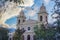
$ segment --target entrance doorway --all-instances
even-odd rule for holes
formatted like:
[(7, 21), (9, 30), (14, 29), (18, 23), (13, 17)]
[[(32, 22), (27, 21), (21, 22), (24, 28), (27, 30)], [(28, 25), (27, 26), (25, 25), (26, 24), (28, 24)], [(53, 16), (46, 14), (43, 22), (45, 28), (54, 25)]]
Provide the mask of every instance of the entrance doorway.
[(30, 40), (30, 35), (28, 35), (27, 38), (27, 40)]

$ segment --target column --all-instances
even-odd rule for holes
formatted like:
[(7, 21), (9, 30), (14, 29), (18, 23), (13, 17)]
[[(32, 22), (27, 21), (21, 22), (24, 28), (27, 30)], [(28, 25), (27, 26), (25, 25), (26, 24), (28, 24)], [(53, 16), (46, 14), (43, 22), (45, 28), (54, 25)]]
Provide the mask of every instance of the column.
[(30, 40), (33, 40), (33, 35), (30, 35)]
[(27, 40), (27, 35), (24, 35), (24, 40)]

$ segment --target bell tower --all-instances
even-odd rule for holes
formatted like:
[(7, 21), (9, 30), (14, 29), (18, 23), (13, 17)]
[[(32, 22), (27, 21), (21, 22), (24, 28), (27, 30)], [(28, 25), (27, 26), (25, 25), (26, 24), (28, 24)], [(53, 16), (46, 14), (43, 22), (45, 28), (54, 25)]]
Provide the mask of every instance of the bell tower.
[(40, 11), (38, 13), (38, 20), (40, 23), (47, 24), (48, 22), (48, 12), (47, 14), (46, 9), (43, 2), (41, 8), (40, 6)]
[(21, 10), (17, 18), (18, 23), (16, 23), (20, 25), (24, 23), (26, 18), (24, 14), (23, 10)]

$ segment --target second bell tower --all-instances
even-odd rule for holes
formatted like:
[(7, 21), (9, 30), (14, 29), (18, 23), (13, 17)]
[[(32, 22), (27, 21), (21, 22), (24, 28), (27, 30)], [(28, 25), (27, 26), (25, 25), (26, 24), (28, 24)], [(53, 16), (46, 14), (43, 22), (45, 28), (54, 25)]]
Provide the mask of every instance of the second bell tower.
[(40, 23), (47, 24), (48, 22), (48, 12), (47, 14), (46, 9), (43, 2), (42, 5), (40, 8), (40, 10), (38, 14), (38, 20)]

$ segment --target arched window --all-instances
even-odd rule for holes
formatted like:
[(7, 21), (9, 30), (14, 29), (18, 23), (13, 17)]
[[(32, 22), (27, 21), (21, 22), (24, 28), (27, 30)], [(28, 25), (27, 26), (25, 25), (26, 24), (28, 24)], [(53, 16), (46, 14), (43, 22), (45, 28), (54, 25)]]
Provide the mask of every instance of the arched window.
[(28, 35), (27, 38), (27, 40), (30, 40), (30, 35)]
[(47, 21), (47, 15), (46, 17), (46, 23)]
[(28, 27), (28, 30), (30, 30), (30, 27)]
[(22, 21), (25, 22), (25, 20)]
[(18, 20), (18, 25), (20, 22), (20, 20)]
[(43, 17), (41, 15), (40, 17), (40, 21), (42, 21)]

